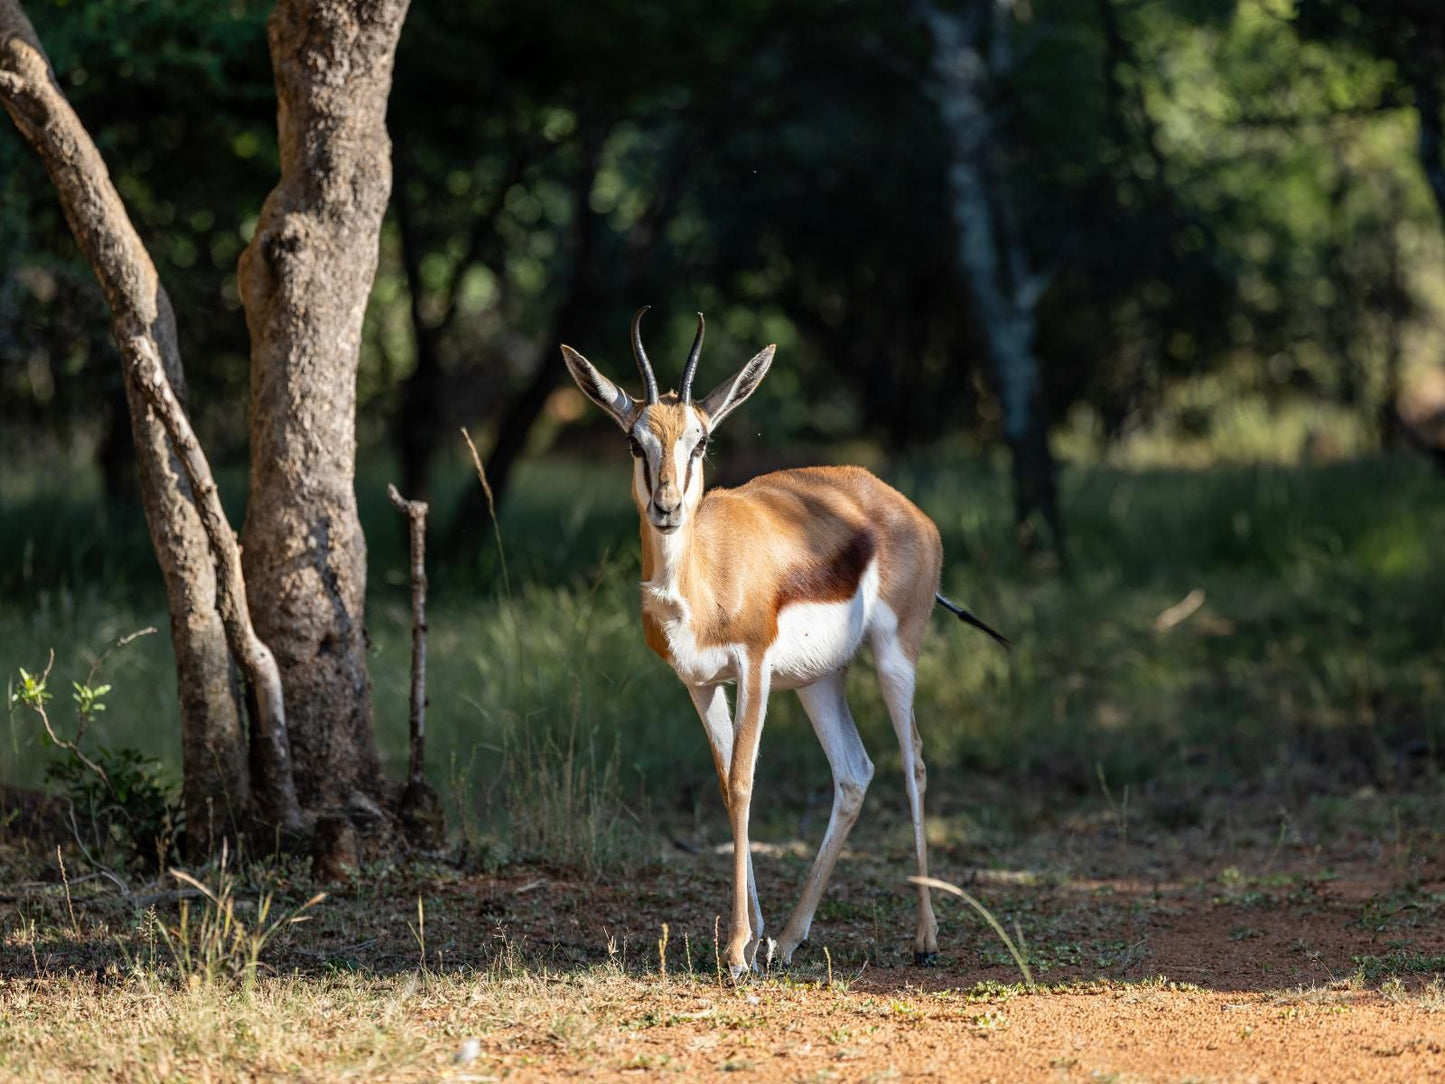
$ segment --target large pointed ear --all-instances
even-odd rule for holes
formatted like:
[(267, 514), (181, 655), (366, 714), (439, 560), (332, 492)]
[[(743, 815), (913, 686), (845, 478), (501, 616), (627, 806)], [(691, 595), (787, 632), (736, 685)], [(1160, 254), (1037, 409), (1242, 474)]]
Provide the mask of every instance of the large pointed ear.
[(568, 370), (582, 392), (611, 416), (625, 432), (631, 427), (637, 402), (624, 391), (604, 376), (582, 355), (567, 345), (562, 345), (561, 350)]
[(770, 367), (776, 348), (776, 344), (770, 344), (751, 359), (735, 374), (712, 390), (699, 404), (703, 412), (708, 415), (710, 425), (715, 426), (754, 392)]

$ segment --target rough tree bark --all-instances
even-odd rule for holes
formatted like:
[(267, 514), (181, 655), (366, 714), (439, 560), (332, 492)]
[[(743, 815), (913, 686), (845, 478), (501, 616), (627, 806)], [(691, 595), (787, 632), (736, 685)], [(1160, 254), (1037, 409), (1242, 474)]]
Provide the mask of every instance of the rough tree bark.
[(1035, 345), (1037, 306), (1052, 279), (1052, 271), (1032, 269), (1005, 180), (995, 176), (996, 136), (989, 99), (995, 66), (1007, 69), (1007, 29), (1002, 22), (1011, 16), (1009, 0), (971, 6), (964, 14), (942, 11), (926, 0), (916, 4), (933, 39), (933, 68), (938, 109), (951, 147), (949, 176), (954, 224), (958, 234), (958, 261), (975, 303), (1004, 416), (1004, 435), (1012, 453), (1016, 519), (1025, 548), (1037, 546), (1036, 520), (1041, 515), (1059, 557), (1064, 557), (1063, 527), (1058, 509), (1056, 467), (1049, 445)]
[(261, 636), (276, 652), (285, 692), (298, 797), (308, 811), (343, 811), (354, 819), (377, 817), (382, 785), (372, 726), (364, 612), (366, 550), (354, 500), (355, 388), (362, 321), (377, 262), (379, 227), (391, 190), (390, 144), (384, 122), (396, 44), (407, 7), (406, 0), (280, 0), (267, 25), (277, 91), (281, 178), (263, 208), (255, 234), (240, 260), (239, 283), (252, 343), (249, 429), (251, 470), (243, 541), (247, 589)]
[(183, 405), (186, 391), (171, 307), (152, 263), (130, 221), (95, 146), (64, 97), (33, 28), (15, 0), (0, 0), (0, 98), (23, 135), (37, 149), (57, 190), (66, 219), (111, 308), (113, 332), (122, 352), (126, 396), (138, 460), (141, 500), (166, 588), (178, 678), (188, 847), (194, 855), (206, 854), (222, 835), (230, 835), (248, 818), (250, 786), (242, 718), (221, 619), (217, 608), (215, 574), (206, 536), (183, 468), (170, 447), (163, 426), (143, 397), (126, 344), (148, 340), (177, 400)]

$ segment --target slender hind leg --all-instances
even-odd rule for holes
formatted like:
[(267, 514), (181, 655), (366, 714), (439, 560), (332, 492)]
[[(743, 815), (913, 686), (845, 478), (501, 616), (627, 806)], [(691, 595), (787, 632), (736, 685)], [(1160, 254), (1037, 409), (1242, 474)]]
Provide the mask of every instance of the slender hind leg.
[[(731, 823), (731, 811), (728, 783), (729, 768), (732, 758), (733, 736), (733, 723), (723, 686), (704, 687), (700, 688), (689, 686), (689, 691), (702, 722), (710, 745), (725, 807)], [(757, 969), (755, 946), (762, 937), (764, 926), (751, 855), (749, 852), (747, 866), (749, 922), (753, 938), (747, 950), (749, 958), (754, 960)]]
[(827, 757), (834, 779), (834, 800), (828, 825), (799, 900), (780, 937), (778, 948), (783, 965), (790, 963), (794, 951), (808, 936), (812, 919), (849, 832), (858, 816), (873, 769), (844, 698), (844, 672), (838, 671), (796, 691)]
[[(878, 675), (900, 747), (914, 836), (917, 876), (928, 877), (927, 847), (923, 811), (923, 800), (926, 787), (926, 770), (922, 755), (922, 747), (913, 712), (916, 666), (903, 649), (894, 626), (875, 628), (872, 643)], [(919, 901), (914, 949), (915, 964), (930, 965), (937, 953), (937, 925), (931, 904), (930, 892), (926, 887), (918, 886)]]

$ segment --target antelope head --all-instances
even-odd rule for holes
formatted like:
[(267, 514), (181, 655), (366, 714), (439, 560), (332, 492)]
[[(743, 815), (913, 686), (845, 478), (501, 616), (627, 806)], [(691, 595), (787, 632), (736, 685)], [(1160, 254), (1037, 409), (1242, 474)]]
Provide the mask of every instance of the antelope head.
[(699, 312), (697, 332), (684, 369), (680, 391), (659, 395), (657, 381), (641, 339), (640, 321), (649, 306), (643, 306), (633, 317), (631, 329), (632, 350), (644, 382), (644, 399), (635, 399), (599, 372), (585, 357), (567, 345), (560, 346), (568, 369), (581, 391), (611, 416), (625, 432), (634, 461), (633, 496), (641, 516), (659, 532), (670, 535), (686, 524), (702, 498), (703, 486), (701, 463), (714, 428), (733, 410), (751, 395), (767, 372), (776, 350), (775, 344), (766, 347), (699, 401), (693, 401), (691, 389), (703, 342), (705, 323)]

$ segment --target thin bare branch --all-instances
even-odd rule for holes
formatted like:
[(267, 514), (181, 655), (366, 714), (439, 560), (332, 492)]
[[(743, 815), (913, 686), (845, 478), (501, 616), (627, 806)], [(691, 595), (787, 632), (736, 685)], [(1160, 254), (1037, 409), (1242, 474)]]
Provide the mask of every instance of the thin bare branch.
[[(48, 735), (53, 744), (70, 752), (88, 769), (95, 774), (110, 788), (110, 781), (104, 770), (81, 752), (76, 742), (61, 738), (53, 727), (44, 705), (44, 697), (38, 697), (28, 705), (39, 716)], [(53, 667), (55, 655), (51, 647), (46, 667), (40, 677), (38, 684), (43, 687), (46, 683)]]
[(426, 502), (405, 500), (393, 484), (388, 484), (387, 491), (390, 501), (408, 520), (410, 545), (413, 622), (413, 649), (410, 698), (410, 751), (409, 782), (412, 787), (424, 786), (424, 767), (427, 629), (426, 612), (426, 596), (428, 584), (425, 569), (425, 542), (426, 520), (429, 509)]
[(94, 681), (101, 667), (116, 651), (143, 637), (154, 634), (159, 630), (153, 626), (147, 626), (124, 636), (118, 639), (112, 644), (94, 661), (87, 675), (86, 684), (91, 685)]

